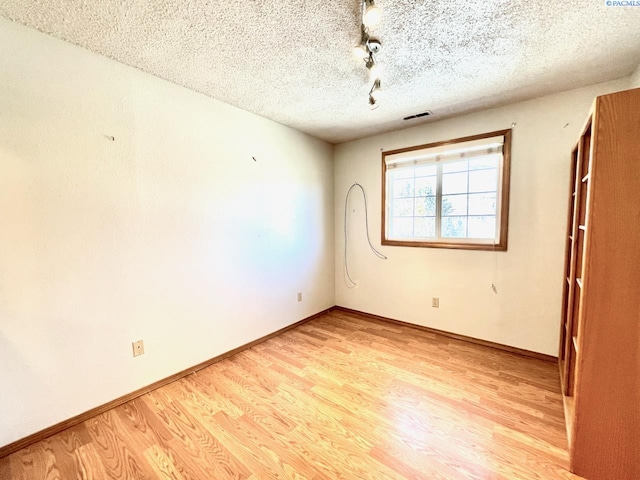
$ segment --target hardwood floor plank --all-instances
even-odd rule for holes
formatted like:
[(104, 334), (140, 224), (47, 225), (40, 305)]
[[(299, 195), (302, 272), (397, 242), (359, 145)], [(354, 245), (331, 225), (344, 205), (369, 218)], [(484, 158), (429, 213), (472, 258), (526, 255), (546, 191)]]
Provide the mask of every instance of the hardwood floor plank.
[(218, 439), (212, 435), (203, 423), (207, 423), (189, 412), (189, 407), (185, 407), (179, 399), (163, 391), (156, 391), (148, 396), (153, 399), (153, 404), (163, 406), (158, 415), (172, 433), (175, 441), (181, 444), (183, 448), (188, 451), (193, 462), (202, 466), (216, 475), (214, 478), (225, 478), (242, 480), (248, 477), (250, 473)]
[(63, 478), (76, 478), (72, 475), (77, 474), (77, 478), (82, 480), (98, 480), (111, 478), (107, 472), (104, 464), (97, 451), (95, 446), (91, 443), (89, 443), (79, 447), (75, 450), (78, 460), (78, 470), (75, 472), (65, 472), (67, 476)]
[[(11, 467), (11, 459), (8, 457), (0, 459), (0, 480), (8, 480), (14, 478)], [(17, 478), (17, 474), (16, 476), (15, 478)]]
[(85, 423), (92, 438), (92, 443), (95, 447), (95, 451), (101, 459), (105, 470), (110, 478), (127, 478), (145, 480), (155, 478), (143, 457), (143, 451), (136, 450), (137, 445), (127, 443), (122, 437), (124, 431), (118, 430), (114, 420), (116, 415), (114, 411), (110, 410), (90, 420)]
[(145, 457), (155, 472), (159, 479), (168, 480), (188, 480), (178, 470), (173, 459), (162, 448), (157, 445), (153, 445), (144, 451)]
[(16, 453), (16, 457), (12, 459), (11, 472), (13, 478), (21, 480), (41, 479), (46, 480), (53, 480), (62, 478), (55, 461), (55, 456), (46, 441), (43, 441), (26, 448)]
[(568, 471), (568, 454), (558, 371), (547, 362), (384, 321), (333, 311), (133, 400), (0, 460), (0, 480), (99, 480), (103, 479), (244, 480), (285, 479), (307, 480), (362, 479), (397, 480), (437, 479), (450, 480), (531, 480), (580, 479)]

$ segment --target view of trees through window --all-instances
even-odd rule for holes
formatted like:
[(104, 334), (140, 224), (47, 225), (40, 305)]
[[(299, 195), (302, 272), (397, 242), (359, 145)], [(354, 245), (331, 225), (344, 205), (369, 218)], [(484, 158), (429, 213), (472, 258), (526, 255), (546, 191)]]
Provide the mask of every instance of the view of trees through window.
[(496, 202), (499, 173), (499, 155), (491, 155), (474, 159), (457, 161), (440, 165), (430, 165), (392, 170), (390, 175), (392, 183), (390, 187), (393, 192), (390, 215), (391, 236), (397, 238), (434, 238), (437, 233), (437, 213), (438, 184), (440, 179), (441, 197), (440, 211), (441, 227), (440, 236), (444, 238), (473, 238), (486, 239), (494, 238), (496, 233)]

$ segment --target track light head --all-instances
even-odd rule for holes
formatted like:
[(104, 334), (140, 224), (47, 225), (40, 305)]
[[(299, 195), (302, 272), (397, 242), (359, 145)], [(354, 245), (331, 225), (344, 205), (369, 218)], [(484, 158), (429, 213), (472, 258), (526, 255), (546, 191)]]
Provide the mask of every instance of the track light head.
[(369, 104), (370, 110), (374, 110), (378, 108), (379, 106), (379, 104), (376, 99), (371, 93), (369, 96)]
[(381, 67), (375, 60), (373, 53), (370, 52), (368, 57), (365, 62), (365, 64), (369, 72), (369, 78), (373, 81), (380, 78), (382, 71)]
[(377, 103), (378, 103), (380, 99), (380, 94), (384, 92), (382, 92), (381, 83), (380, 79), (376, 79), (373, 84), (370, 90), (369, 95), (370, 99), (369, 102), (371, 106), (371, 97)]
[(370, 80), (374, 81), (380, 79), (382, 75), (382, 66), (376, 63), (369, 68), (369, 76)]
[(366, 44), (367, 50), (372, 53), (377, 54), (380, 52), (382, 46), (380, 41), (376, 38), (369, 38)]
[(369, 53), (366, 45), (362, 44), (359, 44), (353, 48), (353, 54), (358, 58), (365, 59), (368, 55)]
[(381, 19), (382, 13), (379, 7), (375, 4), (374, 0), (364, 0), (364, 5), (363, 22), (364, 26), (368, 28), (372, 28), (376, 26), (380, 23)]
[(370, 52), (369, 51), (368, 58), (365, 59), (365, 64), (367, 69), (371, 69), (375, 64), (375, 60), (372, 53)]

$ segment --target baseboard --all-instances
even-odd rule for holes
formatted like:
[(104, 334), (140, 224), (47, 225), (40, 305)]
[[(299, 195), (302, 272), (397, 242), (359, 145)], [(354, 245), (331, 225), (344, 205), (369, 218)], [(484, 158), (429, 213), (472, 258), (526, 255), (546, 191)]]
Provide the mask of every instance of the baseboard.
[(406, 326), (450, 338), (488, 347), (515, 354), (548, 362), (557, 363), (558, 358), (553, 356), (515, 347), (453, 333), (390, 318), (364, 312), (340, 306), (336, 306), (331, 310), (338, 311), (342, 311), (359, 316), (365, 319), (369, 319)]
[(77, 425), (109, 410), (166, 385), (252, 347), (332, 311), (335, 307), (324, 310), (243, 345), (191, 367), (106, 403), (23, 438), (0, 448), (0, 458), (7, 456), (73, 426)]

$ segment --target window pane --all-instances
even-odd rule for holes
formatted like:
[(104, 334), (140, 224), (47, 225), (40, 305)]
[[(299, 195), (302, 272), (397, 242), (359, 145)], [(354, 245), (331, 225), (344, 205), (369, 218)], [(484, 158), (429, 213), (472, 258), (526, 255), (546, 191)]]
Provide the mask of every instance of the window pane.
[(395, 199), (393, 202), (393, 216), (396, 217), (409, 216), (413, 216), (413, 212), (414, 202), (413, 197), (408, 199)]
[(409, 197), (414, 197), (414, 178), (409, 178), (407, 179), (398, 179), (394, 181), (394, 198)]
[(414, 220), (414, 235), (417, 237), (435, 237), (435, 217), (415, 217)]
[(498, 164), (497, 164), (499, 156), (495, 155), (490, 155), (486, 156), (473, 159), (469, 160), (469, 169), (471, 170), (491, 168), (497, 168)]
[(442, 216), (467, 215), (467, 194), (462, 194), (460, 195), (442, 195)]
[(435, 197), (421, 197), (415, 198), (415, 216), (435, 216), (435, 206), (436, 202)]
[(413, 233), (413, 220), (411, 217), (405, 218), (393, 218), (392, 225), (392, 237), (401, 237), (403, 238), (412, 237)]
[(469, 215), (488, 215), (486, 214), (495, 215), (496, 213), (496, 194), (494, 193), (485, 194), (485, 193), (479, 194), (469, 194)]
[(435, 176), (431, 176), (427, 177), (415, 178), (415, 196), (428, 196), (436, 194), (436, 184), (437, 180)]
[(443, 173), (459, 172), (468, 170), (468, 160), (462, 160), (460, 161), (451, 162), (447, 163), (444, 163), (442, 167)]
[(466, 229), (467, 217), (442, 217), (442, 237), (455, 238), (466, 238)]
[(497, 169), (489, 169), (487, 170), (483, 170), (473, 171), (469, 173), (469, 192), (478, 192), (497, 191)]
[(468, 216), (469, 238), (495, 238), (496, 230), (496, 216)]
[(443, 174), (442, 179), (442, 194), (461, 193), (467, 193), (467, 187), (468, 173), (465, 172), (463, 173)]
[(429, 165), (425, 166), (415, 167), (415, 175), (416, 177), (427, 176), (436, 175), (437, 173), (437, 166), (435, 165)]

